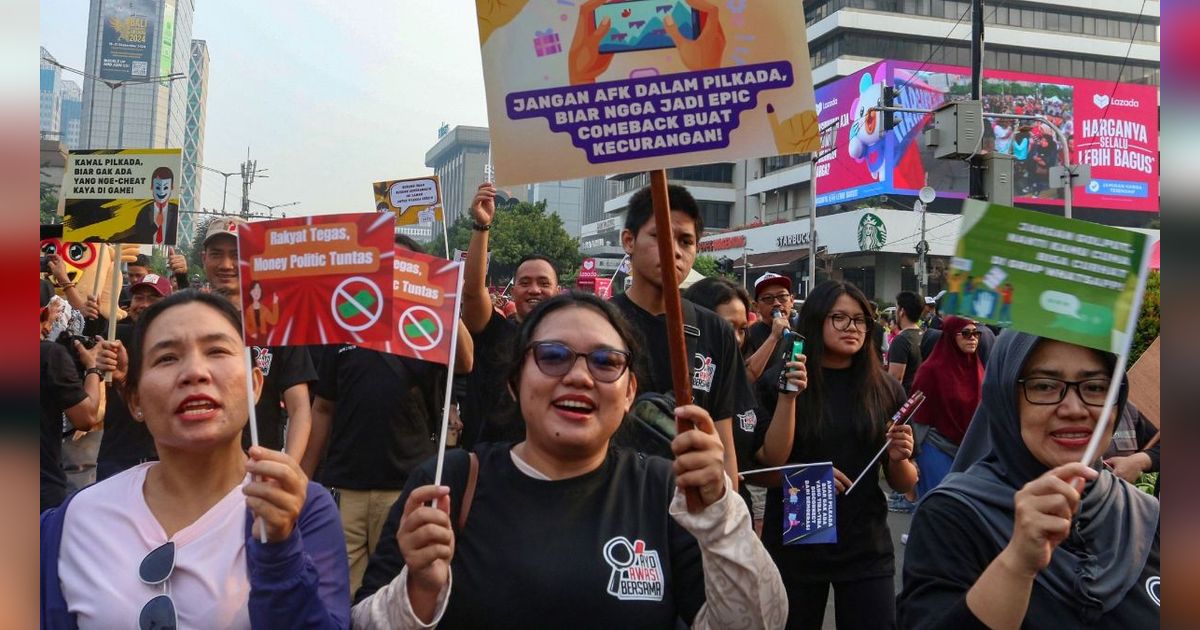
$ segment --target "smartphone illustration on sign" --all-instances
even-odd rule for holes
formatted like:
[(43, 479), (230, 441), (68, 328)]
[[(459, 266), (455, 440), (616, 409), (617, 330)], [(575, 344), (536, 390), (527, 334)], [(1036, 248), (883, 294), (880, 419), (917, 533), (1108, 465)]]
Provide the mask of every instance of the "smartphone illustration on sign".
[(606, 17), (611, 23), (611, 29), (602, 41), (599, 50), (601, 54), (668, 48), (674, 47), (674, 43), (667, 34), (663, 21), (666, 16), (670, 15), (684, 37), (695, 40), (700, 32), (700, 15), (684, 0), (623, 0), (602, 5), (595, 10), (594, 16), (597, 27)]

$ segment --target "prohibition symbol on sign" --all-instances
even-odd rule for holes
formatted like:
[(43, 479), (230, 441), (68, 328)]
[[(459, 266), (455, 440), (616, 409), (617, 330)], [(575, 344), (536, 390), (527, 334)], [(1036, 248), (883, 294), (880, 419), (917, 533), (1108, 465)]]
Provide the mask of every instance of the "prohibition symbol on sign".
[(359, 332), (369, 328), (379, 321), (382, 314), (384, 302), (381, 290), (375, 282), (363, 276), (353, 276), (342, 281), (333, 292), (331, 298), (331, 309), (335, 324), (350, 332)]
[(422, 306), (412, 306), (402, 313), (397, 324), (401, 339), (407, 345), (418, 352), (424, 352), (432, 350), (440, 344), (444, 335), (444, 330), (439, 317), (432, 309)]

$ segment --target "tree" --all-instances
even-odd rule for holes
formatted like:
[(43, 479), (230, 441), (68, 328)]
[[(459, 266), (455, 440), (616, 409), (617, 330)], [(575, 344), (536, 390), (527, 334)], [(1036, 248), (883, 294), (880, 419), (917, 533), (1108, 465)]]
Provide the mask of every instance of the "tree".
[[(491, 282), (495, 284), (508, 281), (516, 271), (516, 266), (524, 256), (533, 253), (544, 255), (551, 260), (562, 281), (576, 276), (582, 258), (578, 249), (578, 242), (565, 231), (561, 217), (547, 212), (545, 201), (532, 204), (524, 202), (498, 208), (489, 236), (489, 246), (492, 254), (488, 274)], [(466, 250), (470, 243), (472, 218), (463, 214), (448, 230), (451, 252), (455, 249)], [(437, 234), (429, 246), (429, 253), (442, 256), (444, 239)]]
[(1160, 272), (1152, 269), (1147, 279), (1143, 300), (1130, 350), (1129, 365), (1132, 365), (1160, 334)]
[(62, 222), (57, 215), (58, 197), (59, 186), (42, 181), (40, 184), (40, 224), (52, 224)]

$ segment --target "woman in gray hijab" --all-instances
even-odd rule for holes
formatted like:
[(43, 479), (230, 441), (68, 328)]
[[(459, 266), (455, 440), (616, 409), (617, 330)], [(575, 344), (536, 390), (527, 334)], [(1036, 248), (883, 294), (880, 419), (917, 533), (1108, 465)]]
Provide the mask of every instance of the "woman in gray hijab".
[[(1108, 353), (1008, 330), (999, 339), (985, 373), (982, 398), (950, 475), (919, 504), (910, 531), (897, 610), (900, 628), (1063, 628), (1082, 627), (1146, 628), (1159, 626), (1159, 501), (1107, 471), (1080, 463), (1110, 386), (1122, 387), (1116, 409), (1125, 403), (1124, 384), (1110, 382), (1116, 358)], [(1111, 437), (1105, 436), (1098, 451), (1103, 452)]]

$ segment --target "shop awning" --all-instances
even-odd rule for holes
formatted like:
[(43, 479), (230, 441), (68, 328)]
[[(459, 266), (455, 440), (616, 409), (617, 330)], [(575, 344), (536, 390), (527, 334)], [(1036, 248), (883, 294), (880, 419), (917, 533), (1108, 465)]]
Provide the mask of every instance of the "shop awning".
[(791, 250), (748, 255), (744, 260), (741, 256), (734, 259), (734, 269), (743, 269), (743, 259), (751, 269), (767, 269), (777, 267), (783, 267), (799, 260), (806, 259), (808, 255), (808, 248), (803, 249)]

